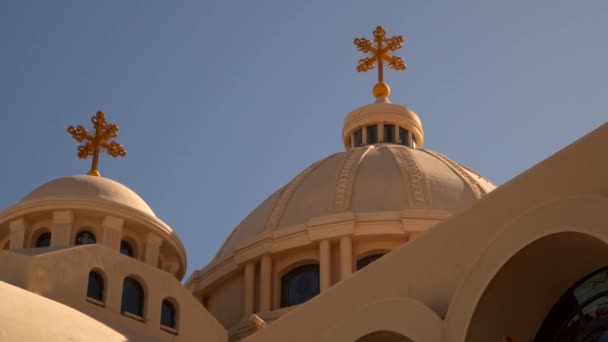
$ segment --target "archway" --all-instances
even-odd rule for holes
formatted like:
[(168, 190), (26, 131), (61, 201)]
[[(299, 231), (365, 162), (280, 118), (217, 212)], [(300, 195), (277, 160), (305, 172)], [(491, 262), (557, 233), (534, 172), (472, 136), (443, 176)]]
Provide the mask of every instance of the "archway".
[(545, 317), (564, 292), (586, 275), (608, 265), (608, 245), (593, 236), (577, 232), (560, 232), (543, 237), (529, 244), (512, 256), (494, 277), (484, 291), (475, 308), (466, 336), (466, 341), (500, 341), (510, 335), (517, 341), (532, 341)]
[(396, 332), (388, 331), (382, 330), (384, 331), (377, 331), (366, 335), (356, 340), (356, 342), (413, 342), (412, 340)]

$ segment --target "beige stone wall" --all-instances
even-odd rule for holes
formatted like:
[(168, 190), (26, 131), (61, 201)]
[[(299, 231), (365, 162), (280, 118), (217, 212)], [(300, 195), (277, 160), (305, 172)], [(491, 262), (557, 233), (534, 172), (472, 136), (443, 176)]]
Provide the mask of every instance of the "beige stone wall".
[[(18, 251), (2, 251), (3, 261), (0, 267), (2, 280), (72, 307), (128, 335), (143, 336), (160, 341), (191, 341), (202, 338), (207, 341), (226, 341), (226, 332), (223, 328), (181, 284), (175, 277), (168, 273), (129, 257), (123, 255), (99, 245), (85, 245), (43, 253), (33, 256), (20, 255)], [(144, 316), (140, 321), (120, 313), (123, 281), (126, 276), (137, 278), (145, 289)], [(160, 316), (161, 301), (168, 297), (177, 305), (178, 312), (177, 335), (161, 329)], [(101, 272), (105, 279), (105, 297), (103, 304), (88, 301), (86, 295), (89, 273), (92, 269)]]

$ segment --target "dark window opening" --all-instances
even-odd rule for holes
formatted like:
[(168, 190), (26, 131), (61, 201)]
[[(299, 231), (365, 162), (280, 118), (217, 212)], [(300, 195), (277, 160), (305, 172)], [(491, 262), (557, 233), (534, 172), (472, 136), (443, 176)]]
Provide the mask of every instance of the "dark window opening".
[(46, 247), (50, 247), (51, 243), (51, 233), (49, 232), (45, 232), (41, 234), (40, 234), (37, 239), (35, 243), (35, 247), (38, 248)]
[(378, 143), (378, 134), (377, 125), (371, 125), (373, 126), (368, 126), (366, 127), (367, 131), (367, 144), (374, 144)]
[(362, 258), (356, 261), (356, 270), (358, 270), (362, 269), (372, 262), (378, 259), (384, 255), (384, 253), (376, 253), (378, 254), (373, 254)]
[(385, 124), (384, 127), (384, 142), (387, 143), (394, 143), (395, 141), (395, 125), (390, 124), (388, 125)]
[(300, 304), (307, 301), (318, 294), (320, 290), (319, 268), (319, 264), (311, 264), (307, 265), (301, 266), (285, 274), (281, 279), (281, 307), (285, 307)]
[(120, 246), (120, 252), (121, 254), (126, 255), (130, 257), (134, 257), (134, 250), (132, 246), (128, 241), (122, 240)]
[(362, 129), (358, 129), (358, 130), (354, 132), (354, 147), (361, 147), (363, 144)]
[(87, 293), (87, 297), (94, 299), (98, 301), (103, 302), (104, 298), (104, 281), (102, 276), (98, 272), (94, 271), (90, 271), (89, 275)]
[(535, 342), (567, 342), (571, 341), (592, 342), (608, 340), (608, 267), (587, 276), (570, 288), (556, 303), (545, 318), (535, 338)]
[(144, 292), (143, 288), (139, 282), (135, 278), (128, 277), (124, 279), (123, 287), (121, 313), (129, 313), (139, 317), (143, 318), (144, 304)]
[(80, 245), (95, 244), (96, 242), (96, 238), (94, 234), (89, 231), (85, 230), (80, 232), (76, 235), (75, 241), (75, 245)]
[(172, 302), (166, 299), (162, 301), (161, 314), (161, 325), (174, 329), (176, 329), (176, 323), (177, 318), (176, 313), (177, 315), (176, 309)]
[(408, 135), (409, 134), (408, 130), (405, 129), (400, 127), (399, 130), (399, 139), (401, 144), (405, 146), (409, 146), (409, 142)]

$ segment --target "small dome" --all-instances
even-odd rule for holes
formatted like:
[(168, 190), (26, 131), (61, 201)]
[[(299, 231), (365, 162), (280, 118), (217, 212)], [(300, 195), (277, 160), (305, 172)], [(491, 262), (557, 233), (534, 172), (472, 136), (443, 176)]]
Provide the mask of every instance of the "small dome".
[(114, 330), (110, 327), (74, 309), (62, 304), (4, 282), (0, 282), (0, 298), (3, 304), (0, 308), (0, 315), (2, 319), (0, 325), (0, 335), (4, 341), (126, 341), (139, 336), (126, 336)]
[(133, 191), (127, 187), (113, 180), (107, 178), (96, 176), (76, 175), (55, 179), (39, 187), (23, 198), (20, 203), (29, 203), (47, 201), (65, 200), (88, 201), (95, 201), (99, 202), (117, 204), (135, 209), (152, 216), (155, 217), (154, 213), (144, 200)]
[(379, 144), (350, 149), (346, 152), (338, 153), (315, 163), (266, 200), (238, 225), (218, 253), (216, 259), (222, 259), (231, 255), (235, 250), (264, 238), (268, 233), (289, 228), (290, 232), (306, 229), (306, 224), (312, 219), (346, 212), (359, 213), (402, 212), (409, 209), (430, 209), (453, 214), (470, 206), (486, 194), (494, 189), (495, 185), (476, 173), (439, 153), (421, 149), (416, 149), (394, 144)]

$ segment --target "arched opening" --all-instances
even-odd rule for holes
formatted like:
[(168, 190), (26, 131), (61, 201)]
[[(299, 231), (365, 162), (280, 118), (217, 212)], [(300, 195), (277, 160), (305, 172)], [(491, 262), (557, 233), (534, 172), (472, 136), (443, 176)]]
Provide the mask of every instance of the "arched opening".
[(560, 297), (576, 282), (588, 274), (608, 265), (608, 245), (596, 238), (582, 233), (572, 232), (562, 232), (543, 237), (529, 244), (515, 253), (510, 258), (493, 277), (480, 296), (468, 326), (465, 341), (500, 341), (510, 336), (514, 341), (533, 341), (543, 321)]
[(355, 342), (413, 342), (412, 340), (398, 333), (390, 331), (383, 330), (381, 331), (377, 331), (366, 335), (356, 340)]
[(144, 305), (145, 295), (144, 290), (141, 284), (134, 277), (128, 277), (124, 279), (123, 286), (121, 312), (124, 314), (128, 314), (134, 316), (138, 318), (143, 318), (144, 312)]
[(368, 255), (357, 260), (356, 265), (356, 269), (357, 271), (362, 269), (374, 261), (375, 261), (385, 255), (385, 252), (378, 252), (380, 253), (376, 253), (369, 255)]
[(96, 242), (96, 238), (94, 234), (91, 231), (87, 230), (81, 230), (76, 236), (74, 241), (75, 245), (80, 245), (95, 244)]
[(135, 251), (133, 246), (130, 242), (125, 240), (121, 240), (120, 247), (120, 253), (127, 256), (131, 257), (135, 257)]
[(281, 279), (281, 307), (286, 307), (303, 303), (307, 301), (318, 294), (320, 290), (319, 265), (317, 264), (305, 264), (307, 265), (300, 266), (286, 273)]
[(35, 243), (35, 247), (37, 248), (50, 247), (51, 243), (51, 239), (52, 235), (51, 232), (45, 231), (41, 233), (40, 233), (36, 239)]
[(547, 341), (556, 342), (578, 341), (585, 342), (608, 341), (608, 268), (604, 268), (584, 278), (564, 293), (545, 318), (535, 338), (535, 342), (543, 342)]
[(89, 272), (87, 295), (88, 298), (98, 302), (103, 303), (104, 299), (104, 279), (102, 275), (98, 272), (94, 270)]
[(177, 330), (177, 315), (178, 313), (173, 301), (167, 298), (162, 301), (161, 310), (161, 320), (160, 322), (161, 326), (169, 328), (173, 330)]

